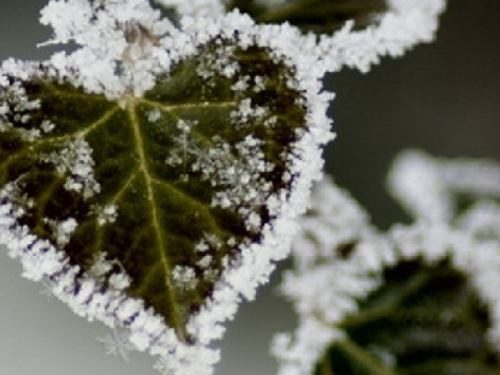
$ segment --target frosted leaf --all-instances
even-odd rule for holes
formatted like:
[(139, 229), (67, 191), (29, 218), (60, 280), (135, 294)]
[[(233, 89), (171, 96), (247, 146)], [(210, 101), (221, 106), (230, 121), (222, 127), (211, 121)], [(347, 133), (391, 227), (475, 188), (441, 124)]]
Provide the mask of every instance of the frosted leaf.
[[(351, 236), (349, 251), (345, 252), (345, 244), (337, 239), (344, 229), (331, 217), (348, 218), (347, 212), (362, 212), (355, 202), (330, 182), (324, 181), (316, 188), (310, 213), (302, 221), (307, 225), (301, 226), (296, 243), (303, 247), (294, 249), (295, 268), (285, 274), (281, 289), (286, 298), (292, 301), (300, 323), (295, 333), (276, 335), (271, 350), (279, 362), (279, 375), (308, 375), (314, 373), (352, 373), (357, 369), (366, 373), (390, 373), (411, 371), (423, 361), (427, 364), (423, 373), (444, 374), (444, 368), (466, 369), (472, 373), (494, 373), (500, 364), (498, 358), (500, 331), (499, 297), (496, 290), (500, 282), (500, 241), (479, 239), (469, 232), (446, 223), (422, 221), (409, 226), (396, 225), (386, 233), (379, 233), (365, 221), (358, 219), (364, 229)], [(417, 352), (423, 355), (416, 365), (410, 358)], [(328, 202), (327, 197), (334, 203), (329, 209), (321, 206)], [(301, 251), (316, 254), (305, 259)], [(480, 353), (488, 352), (490, 360), (484, 360)]]
[[(233, 317), (241, 300), (254, 298), (257, 287), (267, 281), (276, 261), (287, 257), (296, 219), (306, 208), (311, 183), (321, 175), (321, 146), (333, 138), (325, 111), (332, 94), (322, 92), (321, 79), (325, 71), (309, 69), (317, 57), (300, 57), (300, 46), (290, 43), (296, 30), (288, 26), (258, 26), (249, 18), (235, 12), (216, 19), (183, 17), (177, 27), (162, 19), (147, 2), (112, 0), (101, 3), (72, 0), (50, 2), (41, 18), (54, 27), (54, 42), (75, 41), (80, 47), (67, 55), (60, 52), (44, 63), (4, 62), (0, 71), (0, 244), (6, 245), (11, 256), (22, 260), (25, 277), (49, 282), (56, 297), (69, 305), (76, 314), (125, 331), (135, 348), (158, 357), (157, 367), (167, 374), (209, 375), (220, 354), (209, 345), (224, 334), (224, 322)], [(22, 132), (41, 129), (37, 138), (27, 139)], [(181, 162), (171, 163), (174, 154)], [(246, 87), (235, 85), (243, 79)]]

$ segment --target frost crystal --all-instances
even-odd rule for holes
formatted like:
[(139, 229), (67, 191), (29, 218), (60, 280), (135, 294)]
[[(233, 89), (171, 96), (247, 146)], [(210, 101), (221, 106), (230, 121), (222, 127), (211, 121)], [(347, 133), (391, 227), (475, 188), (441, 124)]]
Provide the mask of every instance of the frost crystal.
[(69, 243), (71, 234), (75, 230), (78, 225), (74, 218), (68, 218), (68, 219), (56, 225), (56, 230), (57, 236), (56, 241), (59, 248), (63, 248)]
[(98, 216), (97, 221), (99, 225), (103, 225), (107, 223), (114, 223), (116, 220), (118, 214), (118, 210), (116, 205), (114, 204), (109, 204), (97, 210), (98, 214)]
[(189, 290), (196, 288), (197, 279), (195, 271), (192, 267), (186, 266), (176, 266), (173, 271), (172, 275), (174, 282), (178, 287), (182, 289)]
[(55, 152), (42, 157), (42, 162), (51, 163), (56, 166), (57, 171), (63, 176), (68, 175), (64, 187), (69, 191), (75, 191), (83, 194), (84, 199), (88, 199), (100, 191), (100, 185), (95, 179), (93, 173), (94, 162), (92, 158), (92, 150), (87, 142), (83, 138), (79, 138), (74, 141), (68, 141), (65, 147), (59, 152)]
[(111, 334), (109, 334), (101, 338), (98, 338), (98, 341), (104, 345), (107, 355), (111, 355), (120, 356), (126, 363), (129, 359), (129, 353), (135, 349), (131, 344), (129, 340), (128, 334), (125, 332), (121, 332), (117, 329), (113, 329)]

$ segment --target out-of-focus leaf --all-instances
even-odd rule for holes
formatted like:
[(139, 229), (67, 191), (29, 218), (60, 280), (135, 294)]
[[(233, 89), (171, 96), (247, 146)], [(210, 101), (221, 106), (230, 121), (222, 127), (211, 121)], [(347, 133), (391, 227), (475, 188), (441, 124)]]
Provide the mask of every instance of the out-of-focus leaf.
[(384, 271), (382, 285), (364, 300), (359, 302), (359, 311), (355, 314), (346, 317), (340, 325), (346, 332), (346, 339), (337, 342), (330, 347), (316, 368), (314, 375), (394, 375), (398, 374), (419, 375), (449, 375), (453, 374), (470, 375), (491, 375), (500, 373), (500, 363), (497, 354), (487, 340), (486, 334), (490, 322), (487, 308), (481, 302), (464, 274), (455, 270), (446, 259), (434, 265), (426, 265), (421, 260), (401, 261), (394, 267)]
[(238, 9), (243, 12), (250, 14), (257, 22), (264, 23), (280, 23), (287, 22), (300, 28), (305, 31), (312, 31), (323, 34), (329, 34), (338, 30), (345, 25), (346, 21), (353, 20), (355, 29), (363, 29), (377, 21), (379, 17), (387, 8), (387, 0), (293, 0), (277, 5), (262, 5), (262, 2), (258, 2), (254, 0), (232, 0), (227, 5), (228, 9)]

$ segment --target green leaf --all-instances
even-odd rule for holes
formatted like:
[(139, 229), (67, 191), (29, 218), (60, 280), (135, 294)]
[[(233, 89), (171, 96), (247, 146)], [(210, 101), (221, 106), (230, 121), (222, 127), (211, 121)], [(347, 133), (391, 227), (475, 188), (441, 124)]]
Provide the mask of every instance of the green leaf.
[(274, 23), (278, 24), (286, 22), (299, 27), (304, 31), (312, 31), (323, 34), (329, 34), (342, 28), (348, 20), (354, 20), (354, 29), (363, 29), (375, 23), (380, 15), (388, 9), (387, 0), (293, 0), (281, 5), (270, 6), (266, 6), (254, 0), (231, 0), (227, 6), (229, 10), (236, 8), (243, 12), (250, 14), (258, 23)]
[[(126, 96), (112, 102), (104, 96), (88, 93), (68, 80), (53, 78), (51, 66), (41, 65), (34, 76), (27, 78), (11, 75), (3, 76), (10, 83), (0, 91), (0, 190), (11, 189), (8, 199), (24, 210), (18, 224), (28, 227), (38, 238), (47, 240), (69, 257), (71, 264), (79, 266), (81, 272), (98, 277), (105, 289), (115, 272), (124, 271), (132, 281), (125, 293), (142, 300), (174, 328), (180, 341), (191, 342), (185, 328), (189, 318), (201, 308), (225, 270), (238, 263), (242, 246), (261, 241), (261, 228), (275, 219), (274, 214), (267, 206), (267, 199), (290, 191), (295, 174), (289, 171), (288, 161), (301, 130), (305, 128), (305, 108), (300, 93), (293, 88), (291, 71), (265, 48), (255, 47), (241, 48), (219, 38), (202, 47), (195, 55), (180, 62), (168, 73), (158, 76), (156, 85), (142, 97)], [(95, 271), (101, 258), (113, 266), (105, 271)]]
[(497, 374), (500, 370), (500, 362), (497, 354), (488, 342), (486, 333), (491, 323), (488, 310), (481, 301), (470, 283), (468, 277), (451, 266), (449, 260), (443, 260), (430, 266), (419, 259), (408, 261), (403, 261), (383, 272), (382, 285), (364, 300), (359, 302), (359, 312), (346, 317), (340, 325), (347, 335), (346, 339), (337, 342), (330, 347), (316, 368), (315, 375), (343, 375), (347, 374), (394, 375), (398, 374), (425, 375), (429, 374), (438, 375), (452, 374), (471, 375)]

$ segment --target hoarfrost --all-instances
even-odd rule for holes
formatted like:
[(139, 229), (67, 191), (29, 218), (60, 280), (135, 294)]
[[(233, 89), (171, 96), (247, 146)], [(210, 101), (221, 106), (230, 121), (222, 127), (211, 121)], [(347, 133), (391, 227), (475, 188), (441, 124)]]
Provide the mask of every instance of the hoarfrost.
[(191, 267), (187, 266), (178, 266), (173, 269), (172, 273), (172, 277), (175, 285), (179, 288), (185, 290), (191, 290), (195, 289), (198, 281), (195, 270)]
[[(30, 112), (40, 108), (40, 100), (29, 100), (25, 89), (20, 82), (11, 83), (6, 79), (7, 74), (2, 74), (2, 70), (8, 71), (11, 70), (17, 72), (24, 67), (12, 60), (7, 60), (2, 65), (2, 69), (0, 69), (0, 133), (12, 128), (12, 121), (26, 124), (31, 118)], [(28, 129), (16, 128), (23, 139), (32, 142), (40, 137), (40, 129), (34, 128)]]
[(347, 22), (343, 29), (329, 36), (322, 36), (317, 48), (318, 55), (324, 57), (324, 62), (330, 72), (338, 71), (345, 66), (365, 72), (369, 71), (372, 66), (378, 64), (383, 56), (399, 57), (419, 43), (428, 43), (434, 40), (438, 24), (439, 15), (443, 12), (446, 4), (446, 0), (388, 0), (389, 10), (382, 15), (379, 22), (363, 30), (357, 31), (353, 30), (354, 22)]
[(116, 221), (118, 214), (118, 209), (117, 205), (113, 204), (109, 204), (102, 207), (96, 208), (97, 212), (97, 221), (100, 226), (104, 225), (108, 223), (113, 223)]
[(148, 121), (155, 123), (156, 122), (161, 119), (161, 112), (157, 109), (155, 109), (148, 112)]
[(159, 4), (167, 8), (175, 8), (180, 15), (195, 16), (213, 17), (220, 16), (224, 14), (225, 10), (221, 1), (219, 0), (192, 0), (188, 1), (184, 0), (154, 0)]
[(56, 225), (56, 241), (58, 248), (63, 249), (70, 241), (71, 235), (78, 225), (74, 218), (68, 218), (68, 219)]
[(247, 222), (248, 230), (257, 231), (260, 227), (260, 219), (254, 217), (254, 210), (264, 205), (271, 192), (271, 184), (261, 177), (263, 173), (272, 171), (273, 165), (267, 161), (261, 147), (261, 140), (248, 135), (243, 141), (233, 145), (214, 139), (216, 146), (209, 149), (207, 157), (195, 161), (192, 165), (193, 171), (200, 171), (205, 179), (209, 180), (213, 186), (225, 188), (215, 194), (211, 203), (213, 207), (233, 208), (244, 217), (248, 218)]

